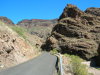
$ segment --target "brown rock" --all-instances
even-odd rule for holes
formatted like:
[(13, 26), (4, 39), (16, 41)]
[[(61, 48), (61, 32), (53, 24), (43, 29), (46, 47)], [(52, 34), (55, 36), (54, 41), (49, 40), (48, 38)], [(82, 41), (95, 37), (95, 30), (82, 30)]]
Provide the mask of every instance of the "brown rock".
[[(68, 53), (78, 55), (83, 58), (87, 60), (91, 59), (91, 58), (99, 55), (100, 53), (97, 51), (100, 49), (98, 49), (100, 45), (99, 46), (100, 42), (100, 19), (99, 17), (94, 15), (88, 14), (78, 9), (76, 6), (72, 5), (67, 5), (64, 10), (62, 14), (59, 19), (58, 23), (53, 29), (51, 35), (47, 40), (46, 42), (42, 47), (43, 49), (50, 50), (54, 49), (54, 48), (58, 50), (62, 53)], [(56, 40), (58, 41), (56, 42), (55, 42), (52, 40), (50, 40), (51, 37), (55, 39)], [(53, 42), (55, 43), (52, 43)]]
[(34, 46), (32, 46), (21, 37), (15, 32), (6, 25), (5, 23), (1, 22), (0, 23), (0, 64), (3, 64), (5, 69), (6, 68), (7, 68), (18, 64), (28, 60), (32, 58), (36, 52), (34, 48), (32, 47)]
[(86, 13), (98, 16), (100, 16), (100, 8), (91, 7), (91, 8), (86, 9), (85, 13), (86, 11)]
[(11, 20), (6, 17), (0, 16), (0, 21), (1, 21), (7, 24), (14, 25), (14, 24)]
[(84, 12), (80, 11), (76, 6), (69, 4), (68, 3), (67, 7), (65, 7), (64, 11), (60, 17), (59, 20), (63, 18), (69, 17), (74, 18), (80, 17), (83, 13), (84, 15)]

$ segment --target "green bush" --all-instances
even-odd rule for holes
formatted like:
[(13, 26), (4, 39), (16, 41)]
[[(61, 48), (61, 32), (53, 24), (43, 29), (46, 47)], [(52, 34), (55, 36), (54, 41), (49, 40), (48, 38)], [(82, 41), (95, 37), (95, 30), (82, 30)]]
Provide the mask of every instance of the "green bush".
[(26, 39), (25, 32), (27, 31), (23, 28), (18, 26), (11, 26), (12, 29), (25, 39)]
[(54, 49), (49, 52), (52, 54), (57, 54), (59, 52), (55, 49)]
[(100, 68), (95, 68), (99, 70), (100, 70)]
[(69, 57), (71, 59), (70, 64), (71, 62), (71, 70), (74, 75), (89, 75), (86, 65), (80, 63), (83, 61), (80, 57), (77, 57), (79, 56), (65, 54), (65, 56)]

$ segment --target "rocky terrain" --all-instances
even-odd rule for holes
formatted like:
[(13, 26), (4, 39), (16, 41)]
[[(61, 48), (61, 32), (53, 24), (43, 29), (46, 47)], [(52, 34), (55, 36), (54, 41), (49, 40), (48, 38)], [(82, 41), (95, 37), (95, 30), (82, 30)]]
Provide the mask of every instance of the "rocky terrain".
[[(77, 8), (76, 6), (68, 4), (65, 8), (63, 12), (59, 18), (58, 22), (53, 29), (51, 34), (50, 37), (48, 37), (44, 45), (42, 46), (43, 50), (45, 50), (49, 51), (55, 49), (62, 53), (67, 53), (77, 55), (84, 59), (88, 60), (92, 60), (90, 59), (95, 58), (97, 60), (96, 63), (98, 65), (100, 65), (100, 61), (99, 63), (100, 57), (100, 17), (98, 16), (100, 11), (99, 8), (89, 8), (84, 12)], [(98, 10), (99, 10), (99, 11), (95, 11)]]
[(57, 19), (52, 20), (48, 20), (36, 19), (29, 20), (25, 19), (27, 20), (23, 20), (17, 23), (19, 24), (16, 25), (23, 27), (27, 29), (30, 34), (39, 36), (40, 37), (46, 39), (47, 37), (48, 36), (49, 36), (52, 30), (52, 29), (57, 22)]
[(14, 24), (11, 20), (6, 17), (2, 16), (0, 16), (0, 21), (1, 21), (9, 25), (14, 25)]
[(90, 7), (92, 8), (88, 8), (85, 12), (89, 14), (95, 15), (96, 16), (100, 16), (100, 8)]
[[(15, 24), (9, 19), (5, 17), (0, 17), (0, 58), (0, 69), (5, 68), (7, 68), (18, 64), (28, 60), (32, 58), (39, 53), (40, 49), (41, 51), (40, 46), (43, 50), (44, 51), (49, 51), (54, 50), (63, 54), (77, 55), (82, 58), (86, 60), (90, 60), (93, 62), (89, 62), (85, 61), (85, 64), (89, 65), (87, 69), (95, 75), (96, 75), (100, 74), (99, 70), (95, 69), (96, 68), (91, 68), (91, 66), (90, 64), (95, 61), (96, 65), (99, 66), (100, 66), (100, 25), (100, 8), (93, 8), (95, 7), (88, 8), (84, 11), (82, 11), (77, 7), (74, 5), (68, 4), (64, 9), (64, 10), (59, 19), (48, 20), (36, 19), (32, 19), (30, 20), (26, 19), (21, 21), (16, 24)], [(69, 57), (64, 57), (64, 65), (69, 66), (69, 64), (65, 64), (69, 62)], [(69, 69), (67, 68), (65, 75), (68, 74)], [(43, 45), (43, 43), (45, 39), (45, 43)], [(64, 67), (64, 71), (66, 68), (67, 67)], [(70, 72), (69, 75), (71, 75)], [(92, 72), (93, 71), (95, 72)]]
[(41, 39), (38, 38), (40, 37), (34, 36), (33, 36), (27, 33), (26, 35), (25, 33), (26, 39), (25, 39), (22, 37), (17, 33), (15, 32), (17, 31), (12, 30), (12, 28), (8, 25), (0, 21), (0, 69), (2, 69), (17, 65), (18, 64), (26, 61), (32, 58), (37, 55), (38, 55), (39, 51), (36, 45), (40, 45), (41, 43)]

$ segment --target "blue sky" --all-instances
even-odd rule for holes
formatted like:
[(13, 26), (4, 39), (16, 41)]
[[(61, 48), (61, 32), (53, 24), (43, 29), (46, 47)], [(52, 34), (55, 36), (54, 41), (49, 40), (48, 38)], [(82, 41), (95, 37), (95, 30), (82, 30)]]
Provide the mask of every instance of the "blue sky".
[(63, 10), (67, 3), (68, 4), (72, 4), (76, 5), (82, 10), (84, 10), (89, 7), (100, 7), (100, 0), (0, 0), (0, 16), (5, 16), (9, 18), (15, 23), (16, 23), (21, 20), (24, 19), (50, 19), (59, 18), (59, 17)]

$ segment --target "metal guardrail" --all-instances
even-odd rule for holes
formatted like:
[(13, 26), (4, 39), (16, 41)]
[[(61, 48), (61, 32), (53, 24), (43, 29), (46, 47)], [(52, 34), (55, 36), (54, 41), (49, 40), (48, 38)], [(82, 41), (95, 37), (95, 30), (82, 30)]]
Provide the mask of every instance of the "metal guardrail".
[(62, 56), (59, 52), (58, 54), (55, 55), (59, 58), (60, 64), (60, 75), (64, 75), (63, 66), (63, 61)]
[(63, 75), (63, 69), (62, 58), (61, 53), (60, 55), (60, 75)]

